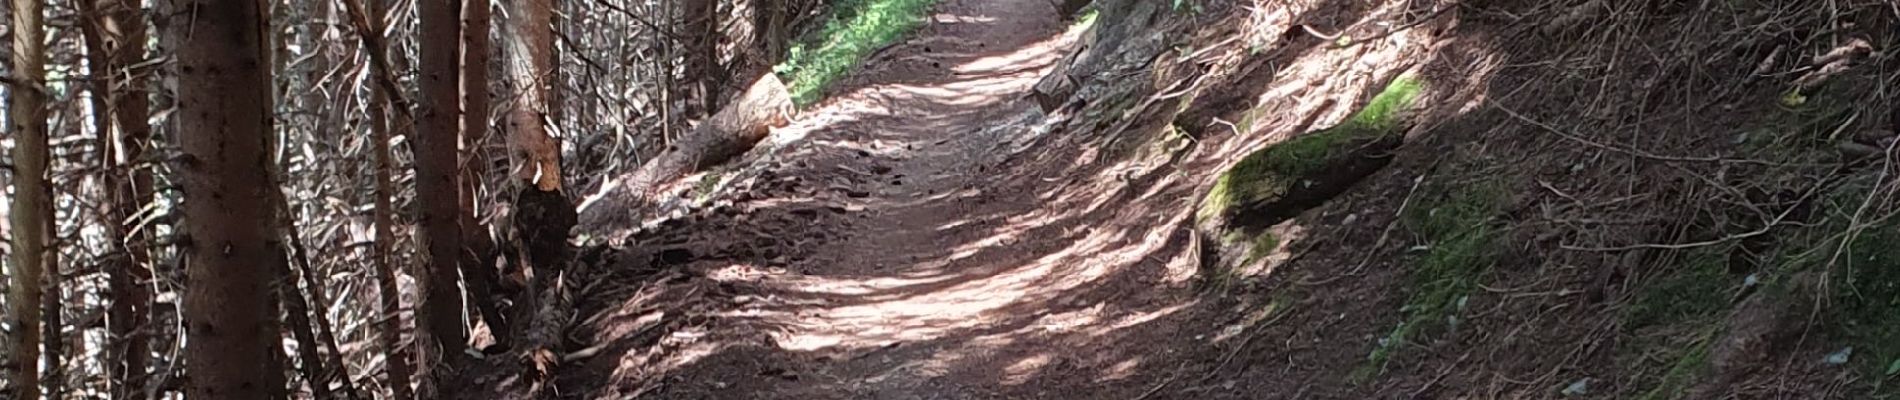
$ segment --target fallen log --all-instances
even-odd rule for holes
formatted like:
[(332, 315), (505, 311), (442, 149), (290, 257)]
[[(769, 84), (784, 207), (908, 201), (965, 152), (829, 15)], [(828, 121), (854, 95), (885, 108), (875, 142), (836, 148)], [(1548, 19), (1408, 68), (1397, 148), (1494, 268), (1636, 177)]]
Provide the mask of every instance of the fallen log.
[(1297, 216), (1307, 210), (1322, 205), (1388, 164), (1391, 152), (1403, 144), (1404, 132), (1411, 127), (1409, 113), (1422, 85), (1407, 75), (1397, 79), (1350, 119), (1336, 126), (1300, 135), (1249, 154), (1219, 177), (1200, 205), (1195, 218), (1196, 233), (1201, 237), (1201, 267), (1212, 272), (1252, 263), (1270, 253), (1279, 241), (1266, 232), (1267, 228)]
[(588, 232), (599, 232), (610, 229), (625, 228), (639, 220), (641, 215), (656, 202), (655, 195), (663, 185), (707, 167), (720, 164), (744, 153), (768, 135), (771, 128), (785, 126), (795, 112), (789, 91), (779, 79), (769, 73), (760, 77), (736, 100), (697, 126), (686, 136), (633, 173), (619, 179), (597, 199), (582, 207), (579, 225)]

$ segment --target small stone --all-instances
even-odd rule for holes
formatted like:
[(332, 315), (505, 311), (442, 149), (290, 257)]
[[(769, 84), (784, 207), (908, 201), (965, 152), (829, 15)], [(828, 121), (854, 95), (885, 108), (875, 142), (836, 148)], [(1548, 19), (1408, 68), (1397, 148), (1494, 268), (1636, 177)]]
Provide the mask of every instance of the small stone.
[(1846, 364), (1851, 358), (1854, 348), (1849, 346), (1828, 355), (1823, 361), (1825, 363), (1829, 365), (1839, 365)]
[(1588, 395), (1590, 391), (1589, 388), (1594, 379), (1586, 377), (1578, 380), (1566, 386), (1566, 388), (1562, 390), (1561, 394), (1565, 396), (1583, 396)]

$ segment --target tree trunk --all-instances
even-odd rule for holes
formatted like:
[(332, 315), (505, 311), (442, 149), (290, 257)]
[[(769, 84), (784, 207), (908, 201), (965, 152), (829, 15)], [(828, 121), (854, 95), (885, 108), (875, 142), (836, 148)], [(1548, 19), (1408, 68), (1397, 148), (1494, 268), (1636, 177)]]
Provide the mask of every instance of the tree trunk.
[(146, 34), (136, 0), (86, 0), (78, 2), (81, 14), (93, 17), (79, 25), (84, 33), (90, 71), (94, 77), (109, 77), (91, 80), (94, 125), (101, 138), (99, 159), (105, 164), (103, 196), (108, 207), (106, 231), (110, 240), (124, 256), (106, 259), (110, 303), (106, 318), (110, 336), (103, 355), (109, 391), (113, 398), (129, 398), (137, 389), (149, 358), (148, 339), (140, 330), (147, 322), (151, 292), (142, 284), (151, 277), (146, 267), (150, 257), (146, 247), (149, 235), (130, 221), (152, 196), (150, 169), (139, 166), (151, 129), (146, 119), (150, 112), (142, 77), (128, 67), (142, 59)]
[[(409, 382), (414, 371), (401, 345), (402, 320), (397, 274), (391, 254), (396, 239), (393, 230), (393, 206), (390, 201), (396, 194), (391, 181), (394, 167), (390, 148), (392, 128), (413, 126), (401, 104), (392, 106), (389, 98), (392, 91), (398, 89), (394, 67), (387, 56), (387, 50), (381, 28), (387, 25), (390, 14), (388, 4), (382, 0), (369, 0), (368, 10), (357, 0), (344, 0), (354, 28), (368, 54), (377, 84), (371, 86), (370, 121), (374, 187), (373, 200), (373, 228), (375, 235), (372, 258), (379, 298), (381, 327), (377, 338), (383, 347), (385, 358), (385, 371), (393, 398), (406, 400), (413, 399)], [(397, 121), (391, 123), (392, 115)]]
[(682, 80), (683, 86), (696, 88), (698, 93), (695, 97), (699, 102), (698, 115), (713, 113), (717, 106), (720, 90), (726, 77), (717, 61), (720, 33), (718, 12), (720, 0), (684, 0), (679, 11), (680, 37), (687, 41), (683, 58), (685, 75)]
[(464, 19), (461, 86), (463, 107), (459, 170), (462, 175), (462, 194), (459, 198), (459, 220), (466, 248), (462, 255), (461, 267), (476, 307), (498, 344), (503, 344), (508, 331), (507, 324), (499, 308), (495, 292), (499, 279), (495, 261), (494, 243), (486, 228), (479, 223), (478, 214), (481, 180), (487, 164), (479, 147), (482, 140), (487, 134), (490, 100), (488, 89), (489, 73), (491, 10), (487, 0), (468, 0), (463, 3), (462, 15)]
[(518, 92), (518, 97), (505, 116), (510, 151), (515, 177), (544, 192), (559, 191), (562, 186), (559, 161), (559, 144), (549, 134), (545, 119), (552, 96), (552, 84), (550, 78), (554, 67), (551, 4), (551, 0), (508, 0), (507, 28), (503, 37), (506, 60), (506, 78), (510, 88)]
[(682, 139), (629, 176), (622, 177), (615, 187), (594, 204), (587, 206), (581, 217), (581, 229), (592, 232), (623, 228), (634, 222), (628, 218), (638, 218), (638, 212), (658, 202), (654, 197), (660, 186), (705, 167), (716, 165), (744, 153), (770, 133), (772, 127), (782, 126), (791, 119), (793, 111), (791, 95), (777, 77), (769, 73), (760, 77), (731, 105), (703, 121)]
[[(297, 281), (289, 269), (287, 262), (273, 262), (273, 266), (281, 268), (275, 272), (279, 280), (272, 286), (284, 305), (289, 330), (297, 343), (297, 353), (306, 381), (316, 400), (328, 400), (333, 399), (319, 352), (320, 345), (315, 336), (313, 326), (310, 320), (311, 310), (308, 302), (298, 288)], [(274, 257), (284, 258), (281, 254)]]
[(765, 60), (763, 64), (767, 66), (775, 65), (777, 61), (784, 59), (789, 36), (786, 32), (786, 8), (785, 0), (750, 0), (753, 20), (754, 38), (755, 45), (763, 54)]
[(574, 209), (563, 194), (559, 143), (550, 135), (547, 117), (555, 104), (552, 77), (555, 71), (552, 14), (553, 0), (510, 0), (508, 18), (504, 36), (506, 81), (519, 95), (504, 119), (507, 128), (509, 153), (515, 178), (525, 186), (517, 193), (514, 217), (516, 230), (527, 246), (531, 265), (538, 267), (556, 266), (565, 250), (568, 231), (574, 224)]
[(457, 57), (460, 26), (459, 6), (457, 0), (427, 0), (419, 4), (421, 43), (432, 44), (421, 46), (419, 75), (421, 99), (415, 131), (416, 199), (420, 205), (423, 242), (425, 246), (424, 273), (416, 277), (421, 297), (417, 310), (416, 360), (421, 371), (417, 397), (421, 399), (458, 399), (457, 371), (466, 345), (467, 332), (462, 322), (463, 303), (458, 287), (461, 233), (458, 221), (460, 189), (457, 168), (459, 86)]
[(43, 89), (45, 54), (42, 0), (12, 0), (11, 20), (13, 29), (11, 61), (12, 72), (22, 81), (32, 87), (14, 86), (9, 90), (8, 109), (14, 147), (12, 151), (14, 196), (10, 214), (13, 234), (10, 296), (13, 364), (15, 376), (10, 378), (15, 399), (36, 399), (39, 395), (39, 353), (41, 338), (42, 275), (51, 270), (56, 253), (47, 246), (54, 232), (49, 185), (47, 179), (49, 161), (47, 131), (46, 94)]
[(277, 362), (279, 329), (276, 325), (270, 293), (283, 261), (281, 237), (272, 229), (275, 212), (269, 192), (276, 189), (268, 175), (270, 158), (266, 145), (271, 132), (271, 98), (265, 37), (266, 16), (257, 1), (174, 0), (173, 9), (195, 11), (199, 18), (173, 18), (167, 26), (167, 47), (175, 50), (179, 139), (183, 153), (177, 166), (185, 195), (183, 231), (190, 238), (183, 246), (190, 288), (185, 294), (184, 311), (188, 339), (184, 358), (189, 372), (187, 395), (193, 399), (275, 399), (284, 397), (284, 378)]

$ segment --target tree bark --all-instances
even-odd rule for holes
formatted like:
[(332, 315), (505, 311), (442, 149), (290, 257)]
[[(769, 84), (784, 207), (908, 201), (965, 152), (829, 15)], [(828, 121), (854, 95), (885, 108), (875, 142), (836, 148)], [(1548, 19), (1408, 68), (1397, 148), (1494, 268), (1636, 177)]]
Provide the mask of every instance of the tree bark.
[(786, 32), (787, 16), (785, 0), (749, 0), (751, 4), (754, 34), (754, 43), (763, 54), (765, 60), (764, 65), (774, 65), (779, 60), (784, 59), (789, 36)]
[(550, 135), (549, 114), (559, 105), (554, 96), (556, 65), (554, 56), (552, 0), (510, 0), (508, 17), (504, 34), (506, 82), (519, 94), (504, 118), (514, 179), (523, 184), (516, 198), (513, 217), (516, 231), (527, 245), (530, 265), (543, 268), (557, 266), (565, 251), (569, 229), (574, 225), (574, 206), (564, 197), (560, 162), (560, 143)]
[(457, 371), (466, 346), (467, 332), (462, 320), (463, 301), (457, 287), (462, 234), (458, 222), (460, 190), (457, 167), (459, 88), (457, 54), (460, 27), (459, 2), (455, 0), (426, 0), (419, 4), (421, 42), (435, 44), (422, 46), (419, 71), (421, 97), (414, 144), (417, 200), (421, 210), (421, 230), (425, 247), (424, 272), (417, 277), (421, 299), (417, 309), (416, 357), (421, 373), (417, 394), (420, 399), (458, 399)]
[[(375, 233), (372, 256), (379, 299), (381, 327), (378, 333), (379, 343), (384, 347), (386, 383), (395, 399), (413, 399), (410, 382), (413, 372), (409, 359), (401, 346), (402, 319), (395, 261), (391, 255), (395, 241), (393, 229), (393, 206), (390, 200), (396, 195), (392, 180), (394, 166), (390, 148), (392, 128), (413, 126), (401, 104), (391, 105), (391, 92), (398, 89), (394, 67), (388, 59), (382, 27), (387, 25), (390, 14), (388, 4), (382, 0), (370, 0), (367, 8), (357, 0), (344, 0), (354, 29), (361, 40), (378, 84), (371, 86), (370, 121), (374, 187), (373, 200), (373, 229)], [(391, 123), (392, 115), (396, 121)]]
[[(273, 287), (284, 305), (290, 331), (297, 342), (297, 351), (302, 371), (315, 399), (320, 400), (333, 399), (319, 351), (320, 345), (315, 336), (310, 317), (311, 308), (299, 289), (296, 280), (290, 271), (287, 262), (273, 262), (274, 266), (283, 268), (275, 272), (279, 279)], [(285, 257), (281, 254), (274, 257)]]
[(100, 158), (105, 164), (104, 195), (108, 208), (106, 233), (122, 256), (106, 260), (110, 303), (106, 318), (110, 336), (103, 355), (109, 391), (114, 398), (127, 398), (136, 392), (149, 359), (149, 346), (146, 334), (140, 331), (148, 319), (151, 295), (143, 282), (149, 280), (147, 243), (150, 236), (131, 219), (152, 197), (150, 169), (139, 166), (151, 131), (147, 118), (149, 111), (143, 76), (128, 67), (142, 59), (146, 34), (137, 0), (78, 0), (81, 14), (92, 17), (80, 24), (84, 34), (89, 66), (93, 76), (108, 78), (91, 80), (91, 87), (95, 130), (101, 137)]
[(190, 288), (185, 294), (184, 311), (188, 339), (184, 359), (190, 378), (186, 392), (191, 399), (275, 399), (284, 397), (284, 378), (276, 357), (278, 333), (270, 293), (283, 261), (281, 237), (272, 229), (275, 213), (270, 192), (276, 189), (269, 176), (267, 140), (271, 133), (271, 100), (265, 37), (266, 16), (258, 1), (173, 0), (173, 10), (193, 10), (199, 18), (174, 18), (167, 24), (166, 41), (176, 58), (179, 139), (183, 153), (177, 166), (185, 196), (183, 230), (190, 240), (183, 244)]
[(510, 151), (515, 177), (544, 192), (559, 191), (562, 186), (559, 161), (559, 144), (549, 134), (545, 118), (551, 104), (553, 86), (550, 78), (554, 67), (551, 0), (508, 0), (509, 11), (503, 41), (506, 55), (505, 77), (518, 96), (505, 117)]
[(719, 39), (721, 35), (718, 24), (719, 18), (718, 12), (720, 0), (684, 0), (680, 12), (681, 37), (687, 41), (683, 59), (685, 64), (683, 81), (688, 87), (697, 87), (698, 112), (705, 114), (714, 113), (726, 75), (717, 61)]
[(497, 345), (506, 343), (507, 322), (499, 309), (495, 291), (499, 280), (495, 258), (494, 243), (488, 231), (477, 219), (482, 176), (487, 163), (479, 147), (482, 140), (487, 134), (490, 100), (488, 89), (489, 75), (491, 12), (488, 0), (466, 0), (463, 5), (463, 13), (461, 84), (463, 106), (459, 169), (462, 176), (462, 194), (459, 198), (459, 220), (466, 249), (462, 254), (461, 266), (473, 300)]
[(595, 204), (587, 208), (581, 216), (583, 230), (592, 231), (620, 228), (619, 224), (632, 223), (626, 218), (635, 218), (637, 213), (629, 211), (644, 209), (657, 201), (653, 198), (659, 186), (702, 168), (722, 163), (745, 152), (769, 134), (770, 128), (786, 124), (793, 115), (793, 105), (786, 87), (774, 75), (767, 73), (756, 80), (740, 98), (699, 125), (678, 143), (670, 147), (630, 176), (622, 178), (615, 188)]
[(14, 31), (10, 59), (13, 74), (31, 87), (15, 86), (9, 90), (8, 109), (14, 147), (12, 151), (14, 195), (10, 215), (13, 235), (10, 296), (13, 364), (15, 375), (11, 380), (15, 399), (36, 399), (39, 395), (39, 363), (41, 336), (42, 279), (55, 263), (55, 252), (48, 247), (54, 233), (50, 189), (47, 179), (49, 161), (47, 131), (46, 93), (42, 91), (45, 66), (43, 7), (41, 0), (12, 0), (11, 23)]

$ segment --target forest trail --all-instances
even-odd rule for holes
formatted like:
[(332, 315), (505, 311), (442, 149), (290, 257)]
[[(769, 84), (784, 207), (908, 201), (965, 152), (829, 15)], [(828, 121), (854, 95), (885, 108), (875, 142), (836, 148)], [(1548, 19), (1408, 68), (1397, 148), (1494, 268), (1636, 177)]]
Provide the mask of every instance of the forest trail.
[[(914, 37), (874, 54), (857, 74), (834, 87), (833, 96), (766, 140), (783, 147), (779, 159), (767, 163), (768, 175), (802, 188), (743, 199), (745, 219), (706, 225), (705, 229), (740, 231), (720, 242), (794, 242), (786, 254), (725, 258), (700, 254), (689, 269), (711, 281), (697, 286), (723, 303), (699, 317), (687, 316), (666, 339), (628, 339), (645, 335), (652, 321), (680, 314), (656, 311), (666, 294), (615, 296), (592, 328), (599, 341), (639, 342), (620, 346), (665, 348), (614, 359), (600, 356), (567, 377), (585, 398), (852, 399), (1134, 398), (1160, 377), (1157, 357), (1181, 336), (1164, 320), (1194, 299), (1182, 283), (1191, 270), (1183, 221), (1189, 185), (1131, 186), (1125, 179), (1137, 167), (1096, 165), (1096, 154), (1076, 140), (1038, 135), (1044, 115), (1027, 96), (1036, 82), (1056, 64), (1080, 35), (1043, 0), (945, 0)], [(801, 202), (827, 203), (832, 212), (795, 210)], [(1151, 207), (1132, 207), (1135, 199), (1157, 199)], [(765, 222), (779, 217), (793, 222), (775, 226)]]

